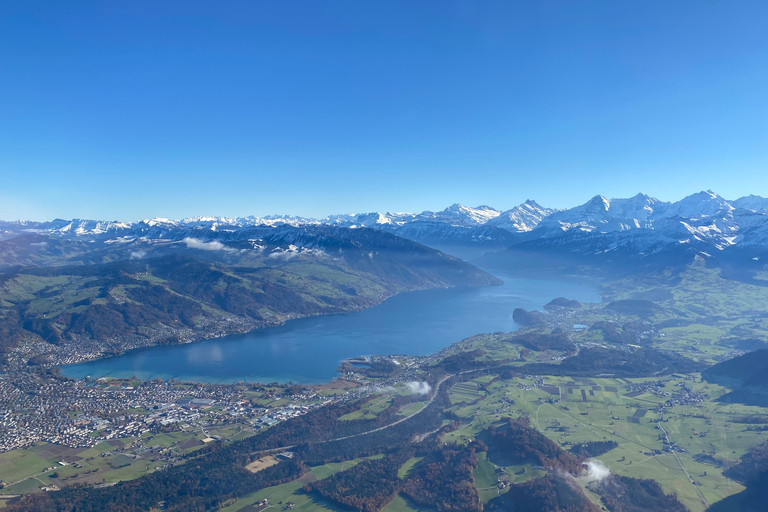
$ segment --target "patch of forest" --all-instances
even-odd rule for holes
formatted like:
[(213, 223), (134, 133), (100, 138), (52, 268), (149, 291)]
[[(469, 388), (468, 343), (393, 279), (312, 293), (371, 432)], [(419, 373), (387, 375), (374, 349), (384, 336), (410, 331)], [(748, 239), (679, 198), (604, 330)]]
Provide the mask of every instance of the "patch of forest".
[(599, 321), (592, 324), (589, 328), (590, 331), (598, 332), (606, 342), (614, 344), (636, 344), (641, 345), (650, 343), (650, 339), (646, 339), (640, 338), (640, 334), (651, 329), (651, 325), (644, 322), (630, 322), (620, 323), (609, 321)]
[(555, 443), (531, 426), (529, 418), (523, 416), (519, 418), (508, 418), (503, 426), (485, 431), (481, 438), (488, 444), (490, 457), (501, 457), (506, 463), (518, 464), (531, 463), (550, 470), (559, 470), (577, 476), (581, 473), (584, 458), (575, 455), (563, 450)]
[(589, 483), (589, 489), (599, 495), (602, 501), (610, 512), (654, 512), (658, 511), (671, 512), (688, 512), (688, 510), (677, 498), (674, 494), (665, 494), (659, 483), (651, 479), (640, 479), (617, 475), (612, 475), (598, 482)]
[(545, 305), (544, 304), (544, 308), (549, 311), (551, 310), (555, 310), (559, 308), (566, 309), (579, 309), (583, 306), (579, 301), (565, 298), (566, 297), (557, 297)]
[[(367, 512), (379, 512), (399, 493), (414, 503), (440, 512), (457, 511), (481, 511), (482, 507), (473, 480), (473, 469), (477, 466), (476, 449), (485, 450), (485, 446), (475, 442), (467, 446), (446, 446), (434, 441), (427, 441), (414, 446), (407, 446), (380, 459), (364, 461), (350, 469), (338, 473), (326, 479), (307, 484), (305, 490), (316, 493), (324, 499), (352, 509)], [(424, 457), (411, 470), (405, 479), (398, 478), (398, 469), (413, 456)]]
[[(524, 417), (508, 420), (508, 425), (486, 431), (483, 436), (487, 441), (489, 458), (502, 460), (506, 464), (532, 463), (543, 467), (550, 472), (545, 476), (511, 486), (508, 493), (490, 502), (495, 505), (520, 512), (596, 512), (600, 510), (584, 494), (576, 481), (583, 473), (584, 461), (618, 446), (614, 441), (580, 443), (572, 448), (573, 453), (566, 452), (557, 444), (530, 426), (530, 421)], [(616, 475), (611, 475), (603, 479), (589, 484), (589, 489), (598, 494), (610, 512), (654, 512), (658, 511), (687, 512), (686, 507), (673, 495), (666, 495), (655, 480), (643, 480)]]
[(392, 501), (399, 490), (401, 483), (398, 477), (398, 470), (412, 455), (413, 451), (406, 449), (379, 459), (365, 460), (347, 470), (339, 472), (325, 479), (306, 484), (304, 489), (309, 492), (315, 493), (324, 499), (351, 509), (366, 512), (378, 512)]
[(483, 509), (473, 477), (473, 470), (477, 465), (476, 451), (485, 451), (486, 447), (481, 443), (475, 442), (466, 446), (442, 446), (433, 450), (414, 466), (403, 483), (401, 492), (417, 505), (443, 512), (456, 511), (479, 512)]
[(546, 314), (536, 311), (528, 311), (522, 308), (515, 308), (513, 311), (513, 320), (519, 324), (528, 327), (541, 326), (546, 324), (547, 320)]
[(663, 312), (663, 308), (654, 302), (648, 300), (636, 299), (629, 299), (627, 300), (619, 300), (613, 301), (605, 306), (605, 310), (615, 313), (625, 315), (632, 315), (642, 317), (649, 317)]
[(618, 447), (618, 443), (615, 441), (609, 440), (607, 441), (590, 441), (574, 444), (568, 451), (577, 456), (587, 458), (593, 458), (604, 454)]
[(488, 505), (496, 505), (500, 508), (510, 510), (510, 506), (515, 512), (597, 512), (601, 510), (587, 498), (575, 482), (571, 481), (569, 477), (562, 476), (552, 473), (545, 476), (529, 480), (523, 483), (512, 485), (507, 493), (491, 501)]
[(512, 343), (518, 344), (530, 350), (539, 351), (555, 350), (569, 353), (574, 352), (576, 347), (570, 339), (568, 333), (561, 331), (557, 331), (550, 333), (537, 332), (527, 332), (511, 336), (508, 340)]
[(646, 348), (631, 350), (616, 350), (599, 347), (581, 349), (578, 355), (566, 358), (560, 364), (542, 363), (535, 363), (523, 365), (514, 369), (519, 373), (524, 373), (540, 375), (577, 376), (593, 377), (602, 374), (624, 377), (637, 377), (661, 375), (666, 375), (674, 373), (692, 373), (703, 370), (705, 365), (671, 352)]

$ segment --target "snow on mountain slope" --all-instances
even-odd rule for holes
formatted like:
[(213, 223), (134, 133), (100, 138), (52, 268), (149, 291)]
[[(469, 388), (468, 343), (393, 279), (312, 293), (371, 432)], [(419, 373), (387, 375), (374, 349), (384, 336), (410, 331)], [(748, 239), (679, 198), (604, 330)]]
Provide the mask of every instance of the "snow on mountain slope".
[(734, 207), (755, 212), (768, 212), (768, 198), (764, 198), (756, 195), (748, 195), (730, 202)]
[(352, 214), (345, 214), (333, 215), (320, 220), (319, 223), (324, 223), (349, 227), (373, 227), (381, 225), (393, 225), (406, 223), (414, 219), (416, 215), (408, 213), (389, 213), (370, 212), (372, 213)]
[(287, 244), (310, 248), (317, 243), (317, 231), (309, 236), (307, 227), (373, 228), (430, 246), (455, 250), (454, 255), (469, 247), (476, 254), (503, 249), (524, 242), (540, 241), (539, 246), (560, 247), (567, 251), (602, 252), (620, 249), (647, 252), (672, 244), (700, 244), (716, 251), (737, 245), (752, 246), (768, 246), (768, 199), (756, 196), (747, 196), (730, 203), (713, 192), (704, 190), (673, 203), (663, 202), (642, 193), (630, 198), (607, 199), (599, 194), (580, 206), (562, 210), (545, 208), (531, 200), (503, 212), (487, 206), (467, 207), (457, 203), (439, 212), (341, 214), (319, 219), (285, 216), (249, 217), (191, 217), (178, 221), (160, 218), (131, 222), (57, 219), (49, 222), (0, 222), (0, 237), (7, 239), (17, 234), (30, 233), (70, 239), (88, 239), (109, 244), (124, 244), (139, 240), (173, 241), (192, 240), (218, 240), (225, 243), (250, 247), (268, 240), (271, 245)]
[(609, 201), (609, 212), (614, 218), (625, 219), (635, 219), (641, 221), (648, 221), (653, 215), (658, 215), (668, 209), (671, 204), (651, 197), (645, 194), (640, 193), (631, 198), (621, 199), (613, 199)]
[(531, 231), (535, 228), (547, 217), (558, 211), (558, 210), (541, 207), (536, 201), (530, 200), (526, 200), (524, 203), (502, 213), (496, 217), (488, 221), (486, 225), (492, 225), (514, 233), (519, 233)]
[(677, 217), (691, 219), (698, 219), (732, 211), (735, 208), (723, 198), (717, 194), (711, 191), (703, 191), (686, 197), (681, 200), (671, 204), (667, 209), (654, 216), (654, 218)]
[(483, 205), (473, 208), (456, 203), (445, 209), (439, 212), (431, 212), (427, 211), (423, 212), (419, 215), (419, 219), (432, 219), (454, 225), (478, 226), (486, 223), (490, 220), (499, 216), (501, 212), (493, 208)]
[(651, 217), (668, 209), (669, 204), (643, 194), (639, 194), (631, 198), (623, 199), (608, 199), (600, 195), (594, 197), (584, 204), (573, 208), (556, 212), (549, 216), (539, 224), (544, 233), (554, 236), (563, 232), (574, 230), (589, 232), (596, 231), (604, 232), (621, 231), (636, 229), (647, 229), (651, 227)]

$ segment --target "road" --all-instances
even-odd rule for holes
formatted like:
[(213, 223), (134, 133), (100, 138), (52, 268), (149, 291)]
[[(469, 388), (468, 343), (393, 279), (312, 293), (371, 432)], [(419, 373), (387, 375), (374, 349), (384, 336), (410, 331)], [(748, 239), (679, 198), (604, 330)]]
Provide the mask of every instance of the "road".
[[(694, 487), (697, 493), (705, 507), (709, 508), (709, 504), (695, 483), (693, 478), (687, 471), (684, 467), (679, 457), (675, 451), (670, 448), (670, 450), (680, 466), (681, 469), (688, 478)], [(671, 445), (671, 441), (670, 440), (667, 432), (659, 420), (658, 425), (663, 432), (667, 443)]]
[[(440, 388), (445, 381), (454, 376), (474, 372), (479, 370), (475, 369), (444, 376), (436, 385), (432, 396), (420, 410), (411, 415), (381, 427), (367, 431), (347, 436), (344, 436), (319, 442), (318, 444), (333, 442), (349, 439), (381, 431), (385, 429), (390, 428), (416, 416), (428, 408), (428, 407), (435, 399), (439, 395)], [(289, 450), (295, 447), (297, 445), (291, 445), (278, 448), (274, 448), (253, 452), (253, 454), (262, 454)]]
[[(428, 407), (435, 399), (438, 396), (441, 385), (448, 379), (454, 375), (447, 375), (440, 380), (435, 387), (434, 393), (424, 406), (415, 413), (387, 425), (368, 431), (356, 434), (323, 441), (320, 443), (325, 443), (338, 441), (366, 435), (380, 431), (392, 427), (418, 415)], [(468, 372), (460, 372), (464, 374)]]

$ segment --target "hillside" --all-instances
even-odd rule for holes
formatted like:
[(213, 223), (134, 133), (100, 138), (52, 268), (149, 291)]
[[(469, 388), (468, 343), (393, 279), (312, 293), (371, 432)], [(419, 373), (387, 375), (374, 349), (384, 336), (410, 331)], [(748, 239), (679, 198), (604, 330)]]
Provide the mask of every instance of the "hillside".
[(738, 402), (756, 405), (766, 405), (768, 401), (768, 349), (760, 349), (717, 364), (702, 372), (702, 378), (710, 382), (721, 384), (734, 389), (734, 391), (721, 397), (721, 401), (732, 402)]
[[(232, 233), (198, 229), (192, 239), (187, 231), (171, 238), (144, 239), (108, 243), (93, 237), (91, 243), (26, 234), (0, 243), (0, 262), (7, 270), (0, 277), (0, 345), (4, 354), (15, 360), (47, 361), (42, 355), (50, 352), (53, 358), (65, 348), (77, 348), (76, 360), (149, 344), (181, 342), (277, 324), (292, 318), (357, 310), (374, 305), (395, 294), (418, 289), (499, 284), (496, 278), (462, 261), (400, 237), (376, 230), (329, 227), (287, 227)], [(24, 344), (24, 353), (14, 350)]]

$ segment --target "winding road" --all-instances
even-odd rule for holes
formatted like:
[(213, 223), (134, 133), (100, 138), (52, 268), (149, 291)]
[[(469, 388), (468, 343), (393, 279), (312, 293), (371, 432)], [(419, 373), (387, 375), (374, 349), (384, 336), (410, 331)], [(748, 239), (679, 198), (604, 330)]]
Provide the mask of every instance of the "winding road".
[[(351, 435), (323, 441), (319, 443), (325, 443), (338, 441), (366, 435), (380, 431), (392, 427), (416, 416), (426, 409), (434, 400), (438, 396), (441, 385), (448, 379), (454, 375), (448, 375), (444, 377), (436, 384), (434, 392), (432, 396), (423, 407), (413, 414), (405, 417), (401, 419), (378, 428), (356, 434)], [(467, 373), (466, 371), (461, 373)]]
[[(321, 444), (345, 440), (381, 431), (390, 428), (416, 416), (428, 408), (428, 407), (435, 399), (439, 395), (440, 388), (445, 381), (454, 376), (472, 372), (478, 370), (469, 370), (462, 372), (444, 376), (436, 385), (433, 394), (423, 407), (413, 414), (381, 427), (367, 431), (351, 435), (320, 441), (316, 444)], [(264, 454), (289, 450), (296, 447), (298, 445), (288, 445), (283, 447), (260, 450), (251, 453), (253, 454)]]

